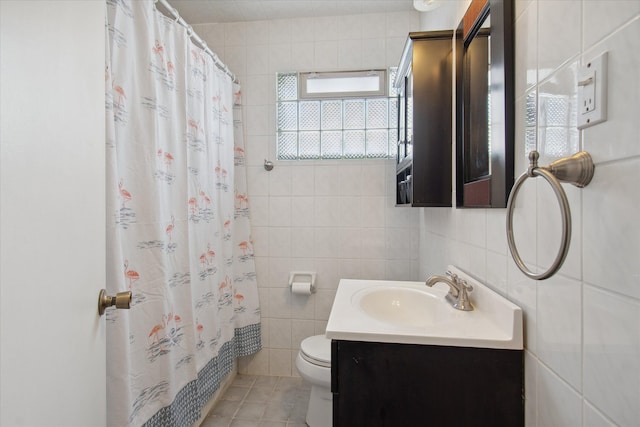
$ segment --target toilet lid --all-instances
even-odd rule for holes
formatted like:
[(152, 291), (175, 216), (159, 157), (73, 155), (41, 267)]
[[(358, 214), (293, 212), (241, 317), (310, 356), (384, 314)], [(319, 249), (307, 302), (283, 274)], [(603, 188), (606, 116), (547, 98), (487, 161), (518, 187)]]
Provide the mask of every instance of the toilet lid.
[(331, 367), (331, 340), (327, 339), (324, 335), (316, 335), (304, 339), (301, 344), (301, 356), (310, 363), (321, 366), (327, 367)]

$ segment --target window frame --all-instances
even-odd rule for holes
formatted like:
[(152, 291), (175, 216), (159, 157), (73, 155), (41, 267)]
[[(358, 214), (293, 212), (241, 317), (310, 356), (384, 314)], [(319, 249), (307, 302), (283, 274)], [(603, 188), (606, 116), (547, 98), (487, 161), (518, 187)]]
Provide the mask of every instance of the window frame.
[[(374, 70), (350, 71), (326, 72), (298, 72), (298, 97), (300, 100), (307, 99), (332, 99), (355, 98), (380, 97), (388, 97), (387, 70), (383, 69), (372, 69)], [(314, 92), (310, 93), (306, 90), (308, 86), (307, 81), (313, 79), (332, 79), (347, 78), (370, 77), (377, 76), (380, 82), (378, 91), (345, 91), (323, 92)]]

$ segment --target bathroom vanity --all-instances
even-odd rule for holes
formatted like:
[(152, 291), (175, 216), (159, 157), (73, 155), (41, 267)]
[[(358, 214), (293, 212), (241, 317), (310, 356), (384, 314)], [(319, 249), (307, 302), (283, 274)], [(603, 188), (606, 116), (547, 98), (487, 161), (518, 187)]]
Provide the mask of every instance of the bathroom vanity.
[(524, 425), (523, 375), (523, 350), (491, 349), (336, 340), (332, 340), (332, 356), (333, 427), (356, 426), (520, 426)]
[(333, 395), (333, 427), (370, 426), (524, 426), (524, 379), (522, 313), (520, 308), (451, 265), (450, 270), (466, 280), (474, 289), (469, 295), (475, 310), (467, 312), (454, 309), (445, 299), (448, 289), (437, 285), (431, 288), (420, 282), (341, 280), (328, 323), (326, 337), (332, 339), (331, 370), (331, 388)]

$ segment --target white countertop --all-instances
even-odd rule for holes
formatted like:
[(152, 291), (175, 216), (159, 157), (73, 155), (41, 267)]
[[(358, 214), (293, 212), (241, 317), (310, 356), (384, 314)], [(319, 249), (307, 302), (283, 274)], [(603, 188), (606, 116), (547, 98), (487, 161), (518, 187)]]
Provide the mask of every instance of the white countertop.
[[(523, 349), (523, 334), (522, 309), (455, 267), (451, 266), (448, 269), (465, 280), (475, 288), (468, 295), (474, 307), (474, 311), (461, 311), (453, 308), (445, 299), (449, 287), (445, 284), (437, 284), (431, 288), (427, 287), (424, 282), (366, 280), (341, 279), (327, 324), (326, 337), (330, 339), (375, 342), (504, 349)], [(374, 291), (376, 287), (387, 290), (392, 287), (404, 288), (427, 295), (425, 301), (433, 300), (433, 303), (425, 304), (424, 310), (432, 310), (428, 314), (429, 321), (423, 321), (424, 314), (413, 304), (400, 314), (404, 317), (416, 314), (416, 322), (394, 323), (376, 318), (360, 307), (361, 295)]]

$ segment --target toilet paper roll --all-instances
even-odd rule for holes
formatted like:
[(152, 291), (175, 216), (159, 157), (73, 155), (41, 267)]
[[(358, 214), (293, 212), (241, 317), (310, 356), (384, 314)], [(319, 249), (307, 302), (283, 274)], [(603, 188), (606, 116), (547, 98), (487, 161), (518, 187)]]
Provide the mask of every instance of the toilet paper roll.
[(293, 282), (292, 285), (292, 292), (293, 294), (304, 295), (310, 295), (312, 294), (312, 290), (311, 283), (309, 282)]

